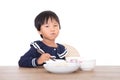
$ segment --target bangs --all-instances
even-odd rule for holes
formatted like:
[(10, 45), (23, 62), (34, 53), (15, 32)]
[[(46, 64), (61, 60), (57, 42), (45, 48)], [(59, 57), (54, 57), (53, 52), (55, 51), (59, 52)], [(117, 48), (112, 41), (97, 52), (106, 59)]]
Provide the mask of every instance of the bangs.
[(58, 24), (60, 23), (53, 17), (49, 16), (50, 17), (46, 17), (44, 20), (43, 24), (47, 24), (49, 19), (51, 19), (51, 21), (54, 20), (59, 23)]

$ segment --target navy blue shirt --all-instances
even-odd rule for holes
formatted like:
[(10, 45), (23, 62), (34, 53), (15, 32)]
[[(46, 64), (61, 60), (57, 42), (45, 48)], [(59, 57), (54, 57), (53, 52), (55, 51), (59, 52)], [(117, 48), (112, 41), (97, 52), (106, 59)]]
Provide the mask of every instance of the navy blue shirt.
[(57, 60), (58, 59), (65, 59), (65, 55), (67, 52), (67, 51), (64, 46), (58, 43), (56, 44), (59, 46), (55, 47), (52, 47), (48, 46), (41, 41), (34, 41), (34, 42), (30, 44), (30, 49), (22, 56), (21, 57), (18, 63), (20, 67), (34, 67), (41, 66), (45, 63), (41, 64), (37, 64), (37, 60), (41, 55), (42, 54), (38, 53), (36, 47), (38, 47), (44, 51), (45, 53), (49, 53), (51, 56), (55, 56)]

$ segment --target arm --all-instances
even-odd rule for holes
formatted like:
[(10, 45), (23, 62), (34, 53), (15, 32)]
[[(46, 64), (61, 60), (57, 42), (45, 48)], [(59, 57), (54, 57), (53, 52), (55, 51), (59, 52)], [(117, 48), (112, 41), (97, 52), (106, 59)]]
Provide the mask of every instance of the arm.
[[(28, 52), (27, 52), (22, 56), (21, 57), (18, 63), (20, 67), (35, 67), (40, 66), (37, 64), (37, 60), (40, 56), (39, 52), (38, 54), (36, 50), (32, 45), (30, 49)], [(41, 65), (43, 65), (42, 63)]]

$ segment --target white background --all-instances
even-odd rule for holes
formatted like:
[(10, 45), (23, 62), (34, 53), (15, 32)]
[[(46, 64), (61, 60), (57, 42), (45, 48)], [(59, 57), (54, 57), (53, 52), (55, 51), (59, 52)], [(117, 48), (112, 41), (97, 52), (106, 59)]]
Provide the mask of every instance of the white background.
[(120, 1), (118, 0), (0, 0), (0, 65), (4, 66), (9, 65), (9, 66), (18, 65), (18, 61), (20, 57), (21, 56), (28, 50), (30, 46), (29, 45), (32, 41), (37, 40), (41, 40), (40, 36), (39, 35), (34, 27), (34, 18), (35, 18), (37, 14), (44, 10), (51, 10), (53, 11), (59, 16), (61, 24), (62, 29), (60, 30), (60, 34), (56, 41), (56, 42), (69, 44), (75, 47), (79, 52), (81, 56), (81, 57), (94, 58), (97, 60), (97, 65), (120, 65)]

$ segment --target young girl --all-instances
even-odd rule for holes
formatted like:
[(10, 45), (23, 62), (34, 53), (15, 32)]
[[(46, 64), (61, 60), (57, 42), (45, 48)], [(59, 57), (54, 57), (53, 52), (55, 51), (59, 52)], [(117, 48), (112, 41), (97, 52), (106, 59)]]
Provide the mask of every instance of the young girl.
[[(30, 49), (22, 56), (21, 57), (18, 63), (20, 67), (33, 67), (42, 66), (45, 62), (53, 57), (57, 59), (65, 59), (65, 54), (66, 56), (67, 51), (63, 45), (58, 43), (55, 43), (55, 40), (59, 33), (60, 27), (61, 29), (60, 24), (60, 22), (58, 17), (54, 12), (50, 11), (44, 11), (42, 12), (36, 16), (35, 21), (35, 26), (37, 30), (42, 38), (41, 42), (40, 40), (32, 42), (30, 45)], [(42, 51), (39, 51), (40, 50)]]

